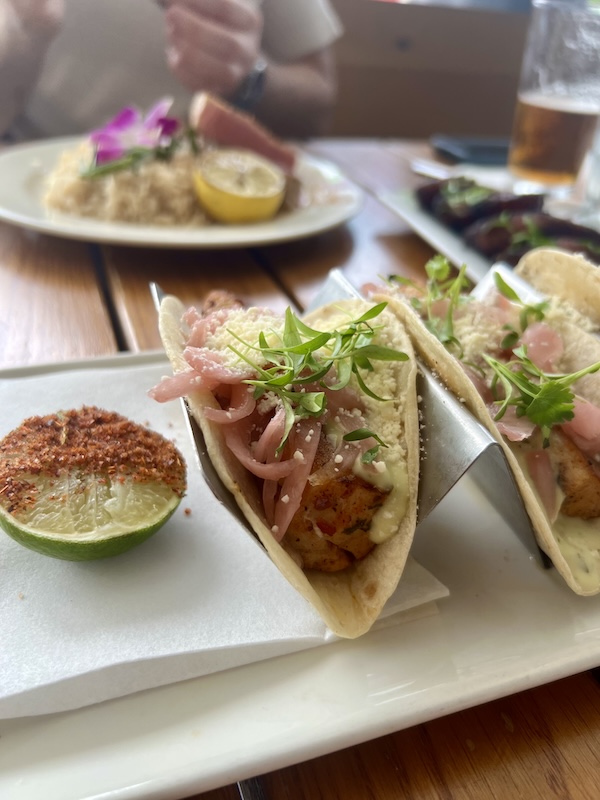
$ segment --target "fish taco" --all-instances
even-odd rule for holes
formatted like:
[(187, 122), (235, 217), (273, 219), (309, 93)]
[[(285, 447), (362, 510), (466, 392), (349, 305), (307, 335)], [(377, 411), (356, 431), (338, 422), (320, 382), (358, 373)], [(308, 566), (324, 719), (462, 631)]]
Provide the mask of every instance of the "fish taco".
[(324, 307), (300, 320), (289, 308), (283, 316), (263, 308), (245, 308), (224, 294), (210, 296), (202, 309), (187, 309), (172, 295), (162, 301), (159, 320), (161, 336), (174, 372), (150, 391), (155, 400), (165, 401), (184, 396), (203, 433), (211, 461), (274, 563), (293, 586), (313, 605), (331, 630), (340, 637), (353, 638), (369, 630), (396, 587), (404, 569), (415, 530), (419, 458), (419, 441), (415, 359), (410, 341), (397, 317), (382, 303), (375, 305), (363, 300), (346, 300)]
[(393, 277), (384, 291), (370, 287), (370, 295), (376, 300), (387, 299), (390, 307), (407, 327), (417, 353), (502, 445), (519, 487), (539, 543), (570, 588), (582, 596), (600, 593), (600, 338), (593, 332), (599, 328), (587, 311), (595, 307), (589, 298), (599, 291), (598, 268), (578, 256), (544, 248), (528, 254), (514, 271), (540, 292), (539, 301), (527, 302), (496, 272), (494, 289), (483, 300), (469, 293), (463, 269), (455, 278), (446, 260), (439, 256), (427, 263), (428, 285), (421, 286)]

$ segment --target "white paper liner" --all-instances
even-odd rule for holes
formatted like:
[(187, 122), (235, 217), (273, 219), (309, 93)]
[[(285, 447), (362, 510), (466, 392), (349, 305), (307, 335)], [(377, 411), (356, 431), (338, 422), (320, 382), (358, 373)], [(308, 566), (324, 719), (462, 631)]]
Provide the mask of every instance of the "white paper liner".
[[(0, 377), (0, 436), (4, 436), (26, 417), (89, 404), (113, 410), (148, 425), (175, 441), (188, 463), (188, 493), (171, 521), (145, 544), (116, 558), (86, 563), (63, 562), (26, 550), (0, 531), (0, 718), (45, 714), (73, 709), (123, 695), (336, 641), (314, 610), (295, 592), (268, 559), (258, 542), (235, 522), (207, 488), (199, 469), (178, 402), (160, 405), (145, 395), (168, 369), (166, 362), (123, 357), (90, 363), (88, 368), (33, 371), (40, 374)], [(381, 627), (436, 612), (435, 600), (447, 596), (449, 590), (411, 558), (397, 590), (376, 625)]]

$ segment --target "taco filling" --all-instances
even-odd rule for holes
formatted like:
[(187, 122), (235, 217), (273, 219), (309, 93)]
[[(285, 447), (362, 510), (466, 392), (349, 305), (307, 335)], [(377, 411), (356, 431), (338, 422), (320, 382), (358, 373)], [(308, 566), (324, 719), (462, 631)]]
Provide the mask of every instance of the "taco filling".
[(300, 319), (289, 308), (283, 316), (263, 308), (244, 308), (229, 295), (212, 293), (202, 309), (186, 309), (174, 298), (166, 298), (161, 309), (161, 335), (175, 372), (151, 390), (151, 397), (162, 402), (184, 396), (204, 433), (211, 460), (268, 552), (286, 576), (318, 606), (331, 628), (343, 635), (357, 635), (373, 622), (402, 573), (415, 526), (419, 452), (414, 360), (409, 340), (397, 319), (387, 310), (385, 302), (374, 305), (363, 301), (345, 301), (320, 310), (309, 318)]
[[(596, 373), (600, 370), (600, 341), (583, 330), (588, 324), (551, 298), (529, 306), (496, 272), (496, 289), (482, 301), (467, 294), (463, 269), (456, 278), (451, 277), (449, 264), (440, 256), (427, 264), (428, 285), (421, 288), (393, 278), (391, 291), (408, 301), (395, 307), (420, 320), (420, 336), (423, 355), (458, 396), (462, 398), (489, 428), (491, 422), (516, 461), (535, 497), (539, 512), (533, 522), (540, 529), (539, 509), (544, 514), (542, 529), (554, 539), (554, 546), (542, 535), (541, 545), (553, 559), (556, 544), (581, 594), (600, 592), (600, 395)], [(453, 359), (444, 361), (423, 339), (423, 325), (429, 335), (434, 336)], [(476, 390), (477, 402), (472, 402), (472, 390)]]

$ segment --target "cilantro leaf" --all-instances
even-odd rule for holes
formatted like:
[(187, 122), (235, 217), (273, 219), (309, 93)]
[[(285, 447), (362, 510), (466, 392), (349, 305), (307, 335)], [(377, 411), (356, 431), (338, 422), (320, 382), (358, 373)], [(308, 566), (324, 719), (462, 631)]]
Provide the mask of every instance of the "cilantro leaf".
[[(367, 384), (363, 375), (374, 371), (373, 361), (406, 361), (409, 357), (406, 353), (372, 342), (379, 329), (371, 324), (386, 309), (387, 303), (383, 302), (371, 307), (356, 319), (351, 319), (345, 328), (329, 331), (317, 331), (305, 324), (289, 307), (286, 311), (282, 334), (261, 332), (256, 345), (247, 342), (232, 331), (228, 332), (243, 346), (243, 350), (232, 344), (228, 346), (239, 358), (254, 369), (256, 377), (243, 381), (254, 388), (254, 398), (258, 399), (269, 392), (277, 396), (285, 409), (285, 422), (284, 435), (276, 452), (281, 453), (295, 420), (321, 416), (327, 409), (327, 396), (324, 390), (337, 391), (346, 387), (354, 375), (360, 390), (373, 399), (383, 401)], [(304, 391), (304, 385), (310, 388), (321, 386), (322, 390)], [(379, 444), (383, 444), (374, 433), (370, 434)], [(324, 382), (327, 377), (333, 378), (330, 382)]]
[(574, 395), (570, 388), (559, 380), (540, 384), (538, 393), (530, 402), (527, 409), (527, 417), (542, 429), (571, 420), (574, 416)]
[[(517, 416), (525, 416), (541, 430), (544, 448), (548, 446), (552, 427), (573, 419), (575, 395), (571, 388), (574, 383), (585, 375), (600, 371), (600, 361), (594, 364), (570, 374), (549, 374), (538, 368), (527, 356), (526, 347), (522, 346), (514, 350), (514, 357), (508, 363), (503, 363), (487, 355), (483, 356), (494, 373), (491, 386), (492, 392), (500, 407), (494, 419), (501, 419), (510, 405), (514, 406)], [(502, 390), (497, 389), (500, 384)]]
[(545, 300), (532, 305), (524, 302), (513, 288), (504, 279), (499, 272), (494, 272), (494, 282), (499, 293), (511, 302), (521, 306), (521, 310), (519, 316), (519, 321), (521, 333), (527, 328), (531, 320), (536, 321), (541, 321), (545, 318), (545, 313), (549, 305), (549, 301)]

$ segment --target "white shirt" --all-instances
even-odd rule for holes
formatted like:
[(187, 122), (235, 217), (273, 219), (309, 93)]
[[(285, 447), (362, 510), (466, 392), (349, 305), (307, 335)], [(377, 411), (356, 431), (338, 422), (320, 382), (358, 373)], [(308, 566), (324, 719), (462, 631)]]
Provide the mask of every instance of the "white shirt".
[[(103, 124), (124, 106), (134, 104), (145, 110), (164, 95), (176, 98), (173, 113), (185, 116), (192, 94), (179, 84), (167, 68), (165, 55), (164, 12), (154, 0), (67, 0), (63, 28), (49, 49), (40, 80), (24, 114), (16, 123), (15, 130), (24, 138), (84, 133)], [(281, 62), (293, 60), (316, 51), (332, 43), (341, 34), (341, 24), (327, 0), (254, 0), (263, 4), (264, 22), (263, 48), (268, 55)]]

